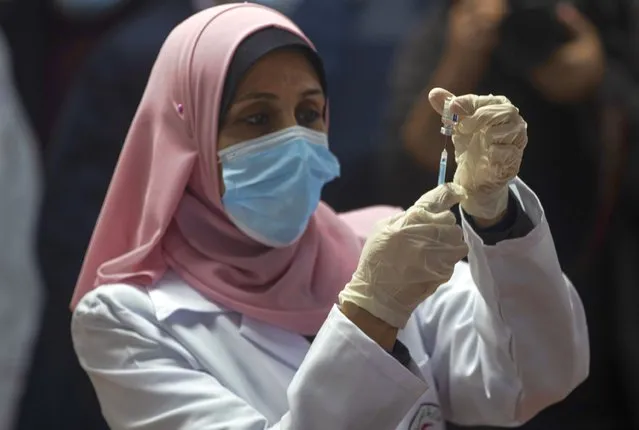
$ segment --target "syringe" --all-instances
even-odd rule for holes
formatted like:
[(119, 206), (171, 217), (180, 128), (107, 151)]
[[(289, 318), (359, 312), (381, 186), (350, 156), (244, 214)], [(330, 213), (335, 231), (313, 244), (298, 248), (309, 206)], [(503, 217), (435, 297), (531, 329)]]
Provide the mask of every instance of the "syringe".
[(438, 185), (442, 185), (446, 182), (446, 178), (447, 158), (447, 152), (446, 148), (444, 148), (441, 154), (439, 167), (438, 180)]
[(447, 145), (449, 137), (453, 135), (453, 129), (458, 120), (458, 115), (450, 112), (450, 107), (454, 98), (449, 97), (445, 100), (442, 115), (442, 126), (440, 129), (440, 133), (445, 136), (443, 150), (441, 154), (440, 161), (438, 179), (438, 185), (444, 184), (446, 180), (447, 156)]

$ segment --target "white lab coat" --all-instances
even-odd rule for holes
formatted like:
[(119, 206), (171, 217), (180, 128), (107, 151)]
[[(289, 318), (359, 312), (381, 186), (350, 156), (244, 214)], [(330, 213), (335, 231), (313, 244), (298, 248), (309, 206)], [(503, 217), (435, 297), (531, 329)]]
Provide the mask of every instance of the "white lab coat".
[(406, 369), (334, 308), (311, 346), (302, 336), (270, 326), (206, 300), (171, 271), (154, 288), (140, 289), (122, 284), (101, 286), (83, 298), (74, 313), (72, 331), (77, 354), (95, 386), (105, 418), (114, 430), (201, 430), (218, 429), (251, 430), (276, 429), (297, 430), (444, 429), (444, 419), (464, 425), (483, 424), (510, 426), (522, 423), (547, 406), (564, 398), (588, 375), (589, 351), (584, 311), (578, 295), (559, 268), (550, 232), (537, 197), (518, 179), (513, 185), (536, 228), (525, 237), (501, 242), (487, 247), (465, 221), (463, 227), (470, 249), (469, 264), (459, 262), (450, 281), (419, 307), (398, 337), (409, 349), (414, 362)]

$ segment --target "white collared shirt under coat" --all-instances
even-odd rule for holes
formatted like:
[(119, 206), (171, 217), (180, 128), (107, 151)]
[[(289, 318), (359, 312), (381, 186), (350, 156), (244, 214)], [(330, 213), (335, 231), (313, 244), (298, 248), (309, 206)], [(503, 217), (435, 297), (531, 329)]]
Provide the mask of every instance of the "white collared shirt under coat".
[(113, 430), (264, 430), (347, 430), (394, 429), (443, 430), (445, 419), (463, 425), (518, 426), (549, 405), (561, 400), (588, 376), (589, 346), (583, 306), (574, 288), (560, 270), (549, 229), (537, 197), (517, 178), (512, 186), (535, 227), (527, 236), (486, 246), (465, 220), (462, 227), (470, 249), (469, 263), (459, 262), (450, 281), (419, 306), (398, 338), (409, 348), (413, 360), (408, 369), (366, 336), (335, 307), (311, 346), (305, 338), (228, 310), (203, 298), (171, 271), (154, 288), (144, 289), (121, 284), (101, 286), (84, 297), (74, 313), (72, 331), (76, 350), (98, 393), (106, 420)]

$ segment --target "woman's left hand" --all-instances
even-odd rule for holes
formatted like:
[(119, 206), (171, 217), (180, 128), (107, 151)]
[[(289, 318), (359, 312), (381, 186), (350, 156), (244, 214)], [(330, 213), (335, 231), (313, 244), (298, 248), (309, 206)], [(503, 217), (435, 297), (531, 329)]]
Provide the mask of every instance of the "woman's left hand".
[[(506, 212), (508, 201), (508, 183), (518, 174), (524, 150), (527, 143), (527, 125), (516, 107), (504, 96), (481, 96), (470, 94), (454, 98), (450, 111), (459, 115), (459, 121), (455, 128), (452, 139), (454, 144), (457, 167), (454, 177), (454, 183), (460, 185), (466, 190), (468, 197), (460, 203), (465, 212), (472, 216), (481, 227), (486, 227), (498, 222)], [(443, 101), (452, 94), (440, 88), (431, 90), (429, 98), (437, 111), (442, 112)]]

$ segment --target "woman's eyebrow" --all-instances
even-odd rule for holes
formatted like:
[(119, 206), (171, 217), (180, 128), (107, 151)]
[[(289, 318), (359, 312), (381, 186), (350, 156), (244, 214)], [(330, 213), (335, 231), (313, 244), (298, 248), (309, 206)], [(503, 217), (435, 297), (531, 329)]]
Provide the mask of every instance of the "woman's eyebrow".
[(239, 97), (235, 100), (236, 104), (238, 102), (249, 100), (262, 99), (266, 99), (271, 100), (278, 99), (278, 96), (276, 94), (264, 92), (249, 92)]
[(303, 91), (300, 95), (302, 96), (300, 97), (305, 97), (319, 95), (324, 95), (323, 90), (319, 88), (312, 88), (314, 89), (310, 89)]
[[(264, 92), (249, 92), (238, 97), (235, 101), (235, 103), (250, 100), (258, 100), (262, 99), (269, 100), (275, 100), (279, 98), (276, 94), (272, 93)], [(312, 88), (303, 91), (300, 95), (300, 97), (306, 97), (318, 95), (323, 95), (322, 89), (318, 88)]]

